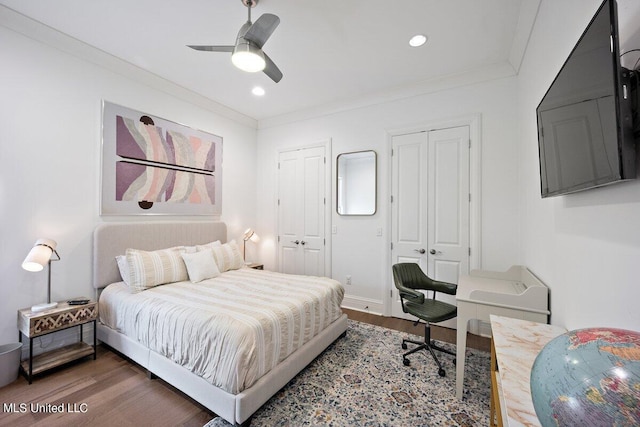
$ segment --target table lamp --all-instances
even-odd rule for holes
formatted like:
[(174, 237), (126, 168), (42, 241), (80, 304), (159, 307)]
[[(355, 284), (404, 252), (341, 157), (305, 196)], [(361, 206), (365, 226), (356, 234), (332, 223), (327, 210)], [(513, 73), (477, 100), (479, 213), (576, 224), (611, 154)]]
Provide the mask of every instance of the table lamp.
[[(35, 272), (41, 271), (46, 264), (48, 267), (48, 284), (47, 303), (37, 304), (31, 307), (31, 312), (38, 312), (50, 309), (57, 306), (57, 302), (51, 302), (51, 260), (55, 261), (60, 260), (60, 257), (56, 250), (57, 243), (53, 240), (44, 238), (40, 238), (35, 243), (33, 247), (25, 259), (22, 264), (22, 268), (28, 271)], [(57, 258), (58, 259), (51, 259), (54, 252)]]
[(259, 241), (260, 240), (258, 235), (257, 235), (253, 229), (249, 228), (244, 232), (243, 239), (244, 244), (243, 247), (243, 257), (244, 258), (246, 263), (246, 245), (248, 240), (250, 240), (255, 243)]

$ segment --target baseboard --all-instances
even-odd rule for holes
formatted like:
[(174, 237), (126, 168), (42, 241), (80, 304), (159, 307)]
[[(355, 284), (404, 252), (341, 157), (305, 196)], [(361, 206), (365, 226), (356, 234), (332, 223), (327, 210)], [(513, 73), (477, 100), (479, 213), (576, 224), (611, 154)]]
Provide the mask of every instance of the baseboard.
[(478, 322), (478, 330), (476, 334), (484, 337), (491, 338), (492, 336), (491, 326), (489, 322), (479, 321)]
[[(372, 314), (382, 316), (384, 316), (384, 305), (382, 301), (375, 300), (356, 296), (345, 295), (342, 303), (342, 307), (349, 309)], [(472, 319), (469, 323), (468, 332), (484, 337), (491, 338), (491, 328), (489, 323), (480, 321), (476, 319)], [(456, 322), (456, 318), (436, 324), (438, 326), (455, 330), (457, 325)]]
[(341, 305), (345, 308), (383, 316), (384, 310), (384, 305), (382, 301), (365, 298), (354, 296), (345, 295), (345, 296)]

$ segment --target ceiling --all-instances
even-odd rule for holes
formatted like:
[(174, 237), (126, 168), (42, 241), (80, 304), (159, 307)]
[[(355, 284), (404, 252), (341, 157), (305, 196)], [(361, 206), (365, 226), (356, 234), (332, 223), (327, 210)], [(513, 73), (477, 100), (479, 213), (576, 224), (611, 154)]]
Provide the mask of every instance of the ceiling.
[[(263, 48), (285, 75), (277, 85), (262, 73), (247, 73), (234, 68), (228, 53), (200, 52), (187, 48), (186, 44), (234, 44), (237, 32), (247, 17), (247, 10), (240, 0), (191, 0), (179, 1), (135, 0), (0, 0), (1, 4), (21, 14), (258, 121), (325, 106), (344, 104), (397, 91), (405, 93), (426, 82), (507, 64), (513, 74), (517, 72), (537, 11), (539, 1), (507, 0), (406, 0), (402, 1), (370, 0), (365, 2), (338, 0), (261, 0), (252, 11), (253, 21), (266, 12), (280, 16), (281, 23)], [(409, 38), (418, 32), (427, 35), (429, 40), (423, 47), (413, 48), (408, 45)], [(261, 98), (251, 94), (253, 86), (262, 86), (267, 93)]]

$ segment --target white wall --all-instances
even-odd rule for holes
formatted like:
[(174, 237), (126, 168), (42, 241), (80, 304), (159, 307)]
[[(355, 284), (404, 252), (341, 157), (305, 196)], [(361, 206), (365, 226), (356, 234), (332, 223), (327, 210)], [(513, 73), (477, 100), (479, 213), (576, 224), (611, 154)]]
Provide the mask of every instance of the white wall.
[[(617, 184), (609, 187), (543, 200), (540, 196), (537, 135), (535, 109), (547, 89), (600, 4), (602, 0), (543, 0), (518, 79), (518, 120), (520, 128), (520, 160), (521, 206), (520, 227), (522, 231), (522, 261), (551, 288), (552, 323), (572, 329), (594, 326), (607, 326), (640, 330), (640, 284), (638, 280), (638, 266), (640, 259), (640, 181)], [(622, 51), (640, 47), (640, 3), (634, 0), (618, 0), (621, 29)], [(626, 58), (635, 62), (637, 55), (630, 55)]]
[[(223, 140), (224, 160), (222, 219), (229, 224), (229, 238), (238, 238), (246, 227), (254, 223), (255, 205), (256, 130), (254, 126), (239, 123), (185, 100), (167, 93), (168, 86), (161, 90), (89, 62), (84, 61), (21, 35), (0, 25), (0, 99), (0, 240), (0, 343), (15, 341), (17, 337), (16, 310), (46, 301), (46, 271), (31, 274), (19, 266), (37, 238), (46, 237), (56, 240), (62, 260), (52, 264), (52, 300), (63, 300), (78, 296), (95, 296), (91, 283), (92, 231), (102, 221), (127, 220), (167, 220), (167, 217), (100, 217), (99, 212), (101, 148), (101, 103), (103, 99), (222, 136)], [(139, 70), (131, 75), (146, 77)], [(158, 77), (147, 76), (149, 83)]]
[[(301, 146), (328, 139), (332, 141), (331, 169), (333, 186), (330, 199), (332, 214), (330, 220), (338, 232), (331, 236), (332, 264), (331, 276), (344, 284), (346, 275), (352, 275), (352, 285), (346, 287), (347, 299), (358, 300), (360, 309), (367, 305), (374, 311), (382, 307), (391, 284), (388, 247), (390, 158), (389, 132), (393, 130), (414, 128), (421, 125), (437, 123), (455, 118), (477, 114), (481, 114), (482, 154), (482, 268), (505, 270), (516, 262), (519, 244), (517, 209), (518, 192), (517, 173), (516, 78), (508, 77), (388, 102), (280, 125), (260, 129), (258, 133), (258, 206), (259, 215), (257, 229), (267, 243), (262, 246), (261, 260), (267, 268), (276, 268), (276, 216), (277, 185), (276, 162), (278, 149)], [(374, 216), (337, 216), (335, 206), (335, 170), (336, 158), (339, 153), (374, 149), (378, 155), (378, 209)], [(383, 228), (383, 237), (376, 236), (377, 228)]]
[[(332, 276), (343, 282), (347, 273), (353, 277), (346, 295), (364, 303), (382, 306), (388, 288), (389, 160), (388, 132), (476, 114), (481, 114), (482, 160), (482, 205), (481, 209), (482, 269), (504, 270), (514, 263), (525, 263), (552, 288), (552, 322), (573, 328), (595, 325), (617, 326), (640, 330), (640, 289), (635, 268), (640, 257), (640, 181), (547, 200), (540, 199), (535, 108), (601, 0), (543, 0), (519, 76), (465, 85), (289, 123), (273, 121), (257, 133), (251, 124), (226, 118), (218, 110), (142, 80), (143, 73), (121, 73), (62, 52), (0, 26), (0, 97), (0, 236), (0, 343), (16, 340), (15, 311), (46, 299), (46, 273), (28, 273), (19, 266), (38, 236), (57, 239), (62, 260), (53, 264), (53, 299), (94, 294), (91, 285), (91, 244), (93, 227), (101, 222), (133, 218), (104, 218), (99, 216), (101, 103), (103, 99), (217, 134), (224, 137), (223, 219), (230, 225), (230, 237), (238, 238), (246, 227), (253, 226), (261, 237), (260, 245), (248, 245), (249, 258), (262, 260), (268, 269), (276, 267), (276, 160), (278, 150), (332, 139), (331, 172), (335, 178), (335, 159), (339, 153), (374, 149), (378, 154), (378, 211), (372, 217), (341, 217), (336, 214), (332, 187), (330, 220), (338, 232), (331, 236)], [(640, 5), (633, 0), (619, 0), (624, 49), (640, 47)], [(376, 236), (377, 228), (383, 228), (383, 237)], [(259, 256), (250, 253), (259, 247)]]

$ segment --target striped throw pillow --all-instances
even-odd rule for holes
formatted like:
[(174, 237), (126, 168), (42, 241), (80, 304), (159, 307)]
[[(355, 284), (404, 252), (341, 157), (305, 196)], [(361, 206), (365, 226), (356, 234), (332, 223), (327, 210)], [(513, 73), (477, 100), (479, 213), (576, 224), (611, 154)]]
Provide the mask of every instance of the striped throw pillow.
[(238, 269), (243, 267), (244, 261), (241, 253), (235, 240), (233, 240), (228, 243), (223, 244), (220, 246), (212, 248), (215, 260), (219, 270), (221, 273), (226, 271)]
[(188, 280), (188, 276), (185, 264), (181, 256), (184, 251), (183, 247), (177, 247), (154, 251), (145, 251), (133, 249), (126, 249), (126, 256), (127, 262), (129, 269), (129, 280), (128, 284), (132, 292), (136, 293), (159, 285)]

